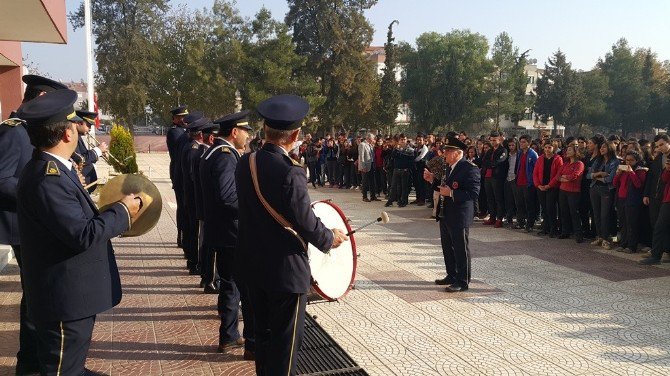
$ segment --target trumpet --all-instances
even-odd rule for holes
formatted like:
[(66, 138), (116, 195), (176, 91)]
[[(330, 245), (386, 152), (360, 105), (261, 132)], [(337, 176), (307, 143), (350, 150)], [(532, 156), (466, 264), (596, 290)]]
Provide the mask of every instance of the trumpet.
[[(102, 152), (102, 157), (108, 164), (112, 165), (109, 158), (113, 159), (117, 164), (122, 165), (123, 163), (117, 158), (113, 155), (112, 155), (108, 150), (103, 153)], [(92, 136), (88, 133), (86, 133), (87, 141), (90, 148), (93, 147), (97, 147), (101, 144), (100, 143), (96, 138)], [(126, 160), (128, 159), (127, 157)]]

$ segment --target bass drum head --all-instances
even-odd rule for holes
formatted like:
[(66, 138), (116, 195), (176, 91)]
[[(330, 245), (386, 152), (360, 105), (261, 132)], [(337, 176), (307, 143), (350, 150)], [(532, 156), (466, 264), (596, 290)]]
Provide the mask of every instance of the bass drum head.
[[(310, 243), (308, 247), (309, 264), (311, 269), (312, 282), (314, 290), (323, 298), (330, 301), (334, 301), (343, 297), (352, 287), (355, 279), (357, 254), (354, 237), (350, 236), (348, 241), (341, 244), (338, 248), (332, 249), (327, 253), (323, 253)], [(320, 201), (312, 204), (314, 213), (328, 229), (337, 228), (349, 233), (351, 229), (342, 211), (334, 204), (328, 201)]]

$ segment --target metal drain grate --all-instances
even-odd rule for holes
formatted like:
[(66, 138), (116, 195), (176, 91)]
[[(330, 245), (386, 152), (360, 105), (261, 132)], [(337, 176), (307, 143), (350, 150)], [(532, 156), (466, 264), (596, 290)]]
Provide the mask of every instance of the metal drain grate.
[(303, 342), (297, 360), (297, 374), (304, 376), (368, 376), (367, 372), (358, 366), (355, 362), (316, 322), (311, 316), (306, 315)]

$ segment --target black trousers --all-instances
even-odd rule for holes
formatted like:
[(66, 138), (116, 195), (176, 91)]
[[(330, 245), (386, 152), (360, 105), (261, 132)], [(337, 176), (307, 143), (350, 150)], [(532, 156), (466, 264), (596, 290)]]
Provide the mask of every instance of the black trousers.
[[(22, 293), (20, 304), (20, 318), (19, 341), (19, 350), (16, 355), (17, 359), (17, 368), (35, 369), (39, 365), (38, 354), (38, 341), (35, 326), (28, 317), (27, 312), (27, 308), (24, 294)], [(18, 245), (11, 246), (20, 269), (21, 270), (22, 263), (21, 254), (21, 247)], [(23, 279), (20, 272), (20, 277), (22, 289), (23, 291)]]
[(35, 322), (38, 344), (38, 354), (40, 363), (41, 375), (52, 376), (52, 375), (67, 376), (73, 376), (83, 374), (87, 355), (90, 345), (95, 319), (95, 315), (78, 320), (61, 322)]
[(310, 177), (310, 182), (314, 184), (324, 185), (321, 179), (319, 165), (317, 161), (313, 161), (315, 162), (308, 162), (308, 166)]
[(471, 259), (469, 247), (469, 228), (453, 228), (447, 225), (446, 220), (440, 220), (439, 224), (440, 228), (440, 235), (443, 254), (448, 277), (452, 277), (458, 282), (467, 286), (470, 282), (471, 276)]
[(619, 241), (619, 245), (624, 248), (628, 248), (636, 253), (640, 240), (640, 228), (642, 216), (642, 206), (635, 206), (625, 205), (625, 199), (621, 199), (617, 197), (617, 215), (619, 223), (621, 227), (621, 238)]
[(363, 198), (367, 198), (369, 193), (371, 198), (376, 198), (375, 171), (372, 169), (366, 172), (361, 171), (362, 177), (362, 185), (361, 190)]
[[(512, 223), (514, 217), (518, 215), (518, 209), (516, 203), (518, 199), (519, 194), (517, 188), (516, 181), (512, 180), (513, 181), (504, 181), (504, 193), (506, 214), (505, 217), (508, 222)], [(519, 220), (518, 216), (516, 220)]]
[[(182, 244), (187, 260), (187, 265), (190, 269), (196, 267), (198, 263), (198, 222), (195, 215), (195, 210), (188, 207), (185, 207), (183, 211), (185, 215), (184, 226), (182, 232)], [(184, 200), (185, 206), (186, 204), (186, 200)]]
[(491, 215), (491, 219), (502, 220), (505, 214), (504, 187), (504, 181), (493, 178), (485, 178), (485, 186), (487, 194), (487, 206)]
[(425, 202), (426, 198), (425, 181), (423, 178), (423, 172), (426, 165), (422, 160), (421, 162), (416, 162), (413, 177), (413, 184), (415, 189), (416, 195), (416, 201), (421, 203)]
[(252, 304), (254, 309), (256, 321), (256, 373), (260, 376), (295, 375), (297, 355), (301, 345), (303, 336), (306, 301), (306, 293), (284, 293), (268, 291), (255, 286), (251, 288)]
[(374, 174), (375, 180), (376, 195), (380, 195), (383, 191), (383, 193), (388, 193), (386, 173), (382, 168), (378, 168), (375, 166)]
[(481, 179), (480, 186), (480, 193), (477, 202), (477, 207), (475, 211), (475, 214), (481, 214), (485, 215), (489, 212), (488, 207), (488, 194), (486, 190), (486, 188), (485, 179)]
[(409, 169), (393, 169), (392, 182), (389, 195), (389, 201), (393, 202), (396, 201), (400, 204), (408, 204), (409, 187), (409, 183), (410, 173)]
[(652, 244), (652, 256), (658, 259), (660, 259), (663, 253), (670, 251), (670, 230), (670, 203), (663, 203), (660, 208), (657, 220), (654, 226)]
[(219, 331), (219, 344), (221, 345), (234, 342), (241, 337), (238, 328), (238, 316), (240, 300), (240, 295), (234, 279), (235, 262), (234, 258), (235, 254), (235, 246), (231, 247), (216, 248), (216, 263), (219, 276), (219, 288), (218, 303), (217, 307), (221, 320)]
[(581, 196), (581, 192), (569, 192), (561, 190), (559, 193), (559, 202), (560, 210), (563, 215), (561, 226), (561, 233), (564, 235), (569, 235), (573, 234), (577, 237), (582, 237), (583, 235), (580, 215), (579, 210)]
[(175, 186), (174, 190), (177, 207), (176, 212), (176, 223), (178, 231), (178, 237), (180, 244), (181, 242), (180, 237), (185, 225), (185, 218), (183, 194), (183, 190), (181, 187), (177, 188)]
[(525, 223), (526, 228), (532, 228), (538, 215), (537, 200), (537, 191), (535, 186), (517, 186), (519, 202), (517, 204), (518, 210), (517, 214), (519, 220), (523, 214), (523, 220)]
[(614, 207), (615, 191), (605, 186), (594, 185), (591, 189), (590, 193), (592, 206), (593, 206), (594, 216), (597, 234), (601, 238), (607, 240), (612, 236), (611, 227), (612, 217), (614, 217)]
[(557, 211), (558, 193), (558, 189), (551, 188), (546, 191), (537, 190), (537, 192), (542, 211), (543, 222), (542, 227), (543, 231), (550, 233), (556, 233), (557, 227)]

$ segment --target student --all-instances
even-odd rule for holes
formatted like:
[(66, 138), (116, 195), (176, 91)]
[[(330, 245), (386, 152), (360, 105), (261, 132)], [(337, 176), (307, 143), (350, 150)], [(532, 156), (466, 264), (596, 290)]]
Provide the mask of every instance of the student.
[(542, 225), (542, 229), (538, 234), (553, 237), (557, 237), (557, 212), (558, 190), (548, 184), (558, 173), (563, 164), (563, 159), (554, 153), (554, 146), (548, 142), (543, 147), (544, 151), (543, 155), (539, 157), (536, 163), (533, 174), (533, 180), (536, 187), (538, 187), (538, 196), (542, 211), (543, 220)]
[(617, 191), (617, 201), (616, 205), (618, 220), (621, 227), (621, 237), (617, 251), (628, 253), (636, 253), (639, 240), (639, 228), (643, 204), (642, 200), (643, 196), (644, 184), (646, 179), (647, 169), (642, 166), (643, 162), (641, 153), (634, 151), (628, 151), (624, 158), (625, 165), (620, 165), (613, 180), (613, 184)]
[(590, 176), (592, 179), (590, 195), (594, 213), (594, 218), (596, 223), (597, 239), (590, 244), (595, 245), (600, 245), (606, 249), (611, 249), (611, 217), (615, 215), (614, 210), (614, 202), (615, 190), (613, 184), (613, 180), (620, 162), (616, 156), (616, 147), (613, 142), (607, 141), (600, 146), (600, 155), (596, 160), (589, 171)]
[(561, 227), (561, 234), (558, 239), (564, 239), (569, 238), (574, 232), (576, 243), (583, 243), (583, 236), (581, 222), (579, 212), (579, 204), (581, 193), (581, 183), (584, 173), (584, 167), (578, 147), (574, 145), (569, 145), (564, 150), (564, 158), (568, 161), (561, 168), (560, 172), (550, 180), (549, 186), (556, 188), (559, 187), (559, 200), (560, 210), (563, 216)]

